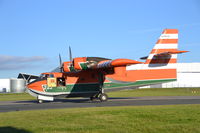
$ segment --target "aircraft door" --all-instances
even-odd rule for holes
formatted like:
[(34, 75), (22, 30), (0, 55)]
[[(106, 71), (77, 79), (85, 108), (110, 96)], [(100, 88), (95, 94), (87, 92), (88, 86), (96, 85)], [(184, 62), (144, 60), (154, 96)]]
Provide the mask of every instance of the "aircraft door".
[(66, 82), (65, 84), (65, 78), (57, 78), (58, 86), (65, 86)]

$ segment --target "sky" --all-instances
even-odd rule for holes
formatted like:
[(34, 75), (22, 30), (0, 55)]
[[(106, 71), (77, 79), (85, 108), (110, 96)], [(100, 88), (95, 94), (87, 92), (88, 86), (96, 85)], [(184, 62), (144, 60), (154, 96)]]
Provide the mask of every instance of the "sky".
[(6, 78), (17, 77), (19, 72), (38, 75), (41, 73), (50, 71), (59, 65), (59, 52), (61, 55), (63, 61), (69, 61), (69, 56), (68, 47), (71, 45), (73, 57), (83, 57), (87, 56), (104, 57), (113, 59), (120, 58), (125, 58), (137, 60), (141, 57), (148, 55), (164, 28), (174, 28), (179, 29), (179, 49), (191, 51), (188, 53), (182, 54), (178, 56), (178, 62), (200, 62), (200, 4), (200, 0), (170, 0), (166, 1), (160, 0), (0, 0), (0, 78)]

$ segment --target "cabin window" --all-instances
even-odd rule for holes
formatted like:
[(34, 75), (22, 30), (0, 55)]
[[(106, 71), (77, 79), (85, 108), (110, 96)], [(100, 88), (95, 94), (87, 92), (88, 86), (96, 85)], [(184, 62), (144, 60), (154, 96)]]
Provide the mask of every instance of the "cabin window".
[(57, 78), (58, 87), (59, 86), (65, 86), (65, 78)]

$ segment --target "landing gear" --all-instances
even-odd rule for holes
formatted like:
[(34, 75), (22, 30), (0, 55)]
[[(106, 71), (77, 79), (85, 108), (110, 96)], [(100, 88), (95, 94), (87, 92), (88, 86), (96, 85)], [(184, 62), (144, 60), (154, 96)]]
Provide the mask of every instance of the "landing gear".
[(39, 99), (38, 98), (38, 103), (43, 103), (43, 100)]
[(107, 94), (103, 93), (99, 95), (99, 98), (101, 102), (104, 102), (108, 100), (108, 98)]
[(93, 101), (95, 100), (95, 97), (92, 96), (91, 98), (90, 96), (90, 100)]
[(92, 101), (99, 100), (102, 102), (104, 102), (108, 100), (108, 98), (107, 94), (103, 93), (101, 93), (95, 96), (90, 97), (91, 102)]
[(97, 94), (91, 97), (90, 98), (91, 101), (94, 101), (98, 99), (99, 98), (99, 94)]

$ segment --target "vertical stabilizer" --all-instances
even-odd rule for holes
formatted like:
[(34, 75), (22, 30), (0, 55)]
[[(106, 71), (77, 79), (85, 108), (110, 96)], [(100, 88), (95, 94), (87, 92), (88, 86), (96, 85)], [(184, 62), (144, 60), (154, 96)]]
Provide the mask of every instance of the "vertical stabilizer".
[(146, 64), (152, 64), (150, 65), (157, 64), (161, 64), (165, 65), (172, 64), (177, 62), (177, 54), (170, 54), (178, 51), (178, 30), (176, 29), (165, 29), (162, 33), (155, 45), (151, 52), (150, 53), (145, 63)]

